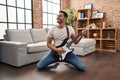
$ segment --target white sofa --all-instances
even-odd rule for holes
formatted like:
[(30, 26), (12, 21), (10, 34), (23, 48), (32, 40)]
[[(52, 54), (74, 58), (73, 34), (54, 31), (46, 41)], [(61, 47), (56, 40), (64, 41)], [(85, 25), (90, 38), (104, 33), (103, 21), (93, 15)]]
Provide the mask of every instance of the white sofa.
[(6, 30), (5, 38), (6, 36), (6, 41), (0, 41), (0, 61), (3, 63), (5, 63), (18, 67), (31, 63), (35, 62), (39, 60), (48, 52), (49, 48), (47, 46), (46, 41), (46, 37), (47, 33), (45, 29), (29, 29), (23, 30), (10, 29)]
[(74, 53), (77, 55), (84, 56), (91, 53), (95, 51), (96, 44), (96, 40), (94, 39), (86, 38), (82, 38), (81, 40), (77, 45), (73, 44), (72, 45), (71, 47), (74, 48)]

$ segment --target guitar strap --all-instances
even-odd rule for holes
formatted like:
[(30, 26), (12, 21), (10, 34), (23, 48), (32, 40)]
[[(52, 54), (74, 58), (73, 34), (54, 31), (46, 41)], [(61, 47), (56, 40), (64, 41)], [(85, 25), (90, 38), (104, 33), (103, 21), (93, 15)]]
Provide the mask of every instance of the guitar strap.
[(67, 36), (68, 39), (69, 37), (69, 31), (68, 26), (66, 26)]

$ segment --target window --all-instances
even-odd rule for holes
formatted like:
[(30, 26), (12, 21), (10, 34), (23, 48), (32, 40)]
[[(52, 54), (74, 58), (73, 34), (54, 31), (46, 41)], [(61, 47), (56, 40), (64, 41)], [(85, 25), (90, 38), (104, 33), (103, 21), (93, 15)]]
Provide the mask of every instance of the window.
[(42, 3), (43, 7), (43, 28), (50, 28), (56, 25), (57, 21), (56, 23), (56, 18), (58, 13), (60, 10), (60, 0), (43, 0), (43, 5)]
[(32, 0), (0, 0), (0, 11), (1, 9), (0, 18), (0, 39), (3, 39), (3, 35), (5, 34), (5, 29), (31, 29), (32, 27)]

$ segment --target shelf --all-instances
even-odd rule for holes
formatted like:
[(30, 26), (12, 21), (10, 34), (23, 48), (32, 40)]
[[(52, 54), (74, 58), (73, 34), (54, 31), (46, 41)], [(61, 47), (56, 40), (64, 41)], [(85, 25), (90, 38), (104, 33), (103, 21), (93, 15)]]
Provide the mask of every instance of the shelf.
[(83, 11), (90, 10), (92, 9), (81, 9), (77, 11)]
[(116, 52), (116, 50), (114, 48), (113, 50), (109, 49), (102, 49), (102, 51), (107, 51), (112, 52)]
[(99, 38), (92, 38), (90, 39), (101, 40), (100, 38)]
[[(117, 32), (116, 28), (105, 28), (104, 18), (91, 18), (91, 16), (92, 10), (90, 9), (80, 9), (82, 10), (78, 10), (77, 13), (78, 17), (77, 15), (77, 24), (76, 31), (78, 34), (80, 30), (81, 31), (85, 29), (87, 25), (88, 27), (88, 25), (92, 26), (87, 32), (87, 36), (86, 34), (85, 38), (89, 38), (97, 40), (96, 41), (96, 50), (102, 50), (116, 52), (117, 40), (116, 35), (117, 37)], [(90, 24), (94, 24), (95, 25), (90, 25)]]
[(98, 28), (103, 28), (103, 24), (104, 20), (103, 18), (92, 18), (91, 20), (90, 18), (90, 23), (95, 23), (97, 29)]
[(78, 18), (80, 19), (76, 19), (79, 20), (89, 20), (89, 18)]
[(115, 52), (116, 48), (116, 41), (107, 40), (103, 40), (102, 43), (102, 49), (107, 50), (114, 50)]
[(107, 40), (113, 41), (117, 41), (113, 38), (102, 38), (102, 40), (106, 40), (109, 41)]
[(102, 35), (102, 38), (107, 39), (116, 39), (115, 35), (116, 33), (116, 29), (112, 29), (108, 28), (110, 29), (103, 29), (102, 32), (104, 35)]
[(91, 18), (91, 20), (99, 20), (104, 18)]
[[(84, 37), (94, 39), (96, 40), (96, 50), (102, 50), (109, 51), (114, 52), (112, 51), (116, 52), (116, 45), (117, 47), (116, 41), (117, 43), (116, 34), (117, 32), (116, 31), (118, 30), (114, 29), (104, 29), (99, 28), (95, 29), (89, 29), (87, 32), (88, 35)], [(107, 31), (113, 31), (113, 33), (110, 33), (110, 37), (109, 38), (106, 34), (109, 32)], [(86, 28), (77, 28), (78, 31), (81, 31), (85, 29)]]
[(96, 47), (97, 51), (99, 49), (101, 49), (100, 44), (101, 44), (100, 40), (96, 40)]
[(97, 38), (95, 39), (100, 38), (101, 35), (100, 32), (101, 29), (90, 29), (89, 32), (89, 38)]
[(84, 30), (86, 28), (77, 28), (77, 30)]
[[(91, 9), (80, 9), (82, 10), (78, 10), (77, 13), (77, 20), (79, 20), (80, 19), (81, 21), (81, 18), (90, 19), (91, 17)], [(83, 20), (84, 20), (85, 19), (83, 19)]]
[(116, 30), (116, 28), (103, 28), (103, 30)]

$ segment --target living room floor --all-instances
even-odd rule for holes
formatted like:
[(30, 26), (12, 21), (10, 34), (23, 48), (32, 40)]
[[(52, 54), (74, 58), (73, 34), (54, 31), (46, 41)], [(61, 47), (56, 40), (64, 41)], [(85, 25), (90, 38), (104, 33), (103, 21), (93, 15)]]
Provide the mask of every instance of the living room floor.
[[(87, 66), (87, 70), (84, 72), (75, 70), (73, 67), (68, 68), (71, 70), (67, 70), (63, 72), (57, 72), (49, 68), (48, 70), (37, 70), (36, 65), (36, 63), (34, 63), (20, 67), (19, 68), (11, 66), (6, 64), (0, 63), (0, 80), (120, 80), (120, 52), (113, 53), (111, 52), (95, 51), (95, 52), (83, 57), (80, 56), (80, 58), (84, 61)], [(51, 66), (55, 66), (57, 65), (53, 65)]]

